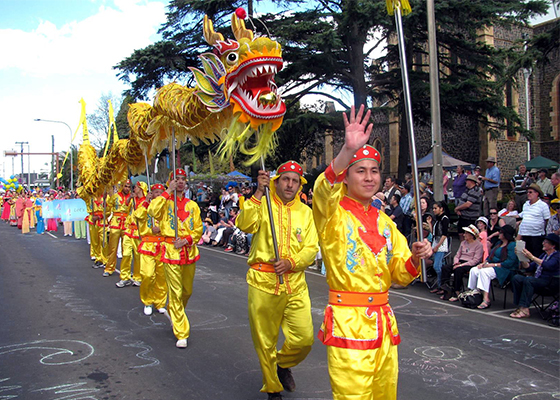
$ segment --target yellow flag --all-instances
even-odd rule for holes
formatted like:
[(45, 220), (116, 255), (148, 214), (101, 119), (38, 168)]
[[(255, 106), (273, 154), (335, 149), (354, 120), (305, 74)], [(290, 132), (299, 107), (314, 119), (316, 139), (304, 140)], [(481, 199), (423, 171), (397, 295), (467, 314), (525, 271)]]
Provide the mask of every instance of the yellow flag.
[(119, 139), (118, 137), (116, 125), (114, 117), (114, 111), (113, 109), (111, 100), (109, 98), (108, 102), (109, 116), (109, 123), (107, 140), (105, 148), (103, 157), (105, 157), (108, 151), (110, 142), (111, 142), (111, 133), (113, 133), (113, 144), (116, 143)]
[(401, 11), (402, 15), (406, 15), (410, 13), (412, 11), (408, 0), (386, 0), (386, 4), (388, 13), (390, 16), (394, 15), (394, 10), (398, 7)]
[[(67, 152), (65, 156), (61, 167), (61, 171), (63, 170), (66, 161), (67, 161), (69, 154), (71, 154), (73, 141), (76, 139), (77, 133), (80, 127), (83, 126), (83, 141), (85, 144), (89, 144), (89, 134), (87, 129), (86, 106), (85, 102), (82, 97), (79, 102), (81, 103), (81, 113), (79, 122), (78, 126), (75, 131), (71, 142), (69, 151)], [(62, 173), (60, 172), (57, 175), (58, 180), (62, 177)]]

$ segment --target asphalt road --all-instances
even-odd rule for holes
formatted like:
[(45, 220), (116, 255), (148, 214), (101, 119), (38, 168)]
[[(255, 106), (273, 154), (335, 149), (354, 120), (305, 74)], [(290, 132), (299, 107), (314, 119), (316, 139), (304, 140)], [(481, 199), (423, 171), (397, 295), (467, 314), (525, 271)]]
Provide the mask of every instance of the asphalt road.
[[(137, 287), (115, 288), (118, 276), (103, 278), (100, 270), (92, 269), (87, 242), (63, 237), (60, 232), (54, 235), (21, 235), (17, 229), (0, 223), (0, 299), (2, 306), (0, 329), (0, 399), (151, 399), (213, 399), (254, 400), (267, 398), (260, 392), (261, 374), (250, 336), (247, 314), (246, 258), (204, 247), (197, 268), (193, 294), (187, 310), (192, 327), (187, 349), (177, 349), (169, 321), (162, 315), (144, 316)], [(491, 310), (474, 311), (437, 299), (418, 283), (405, 290), (391, 291), (391, 303), (396, 313), (402, 338), (399, 348), (400, 368), (398, 398), (407, 400), (472, 399), (558, 399), (560, 395), (560, 361), (559, 330), (548, 326), (536, 315), (527, 321), (512, 320), (501, 308), (501, 292)], [(317, 340), (308, 358), (293, 370), (298, 391), (284, 394), (286, 399), (331, 399), (325, 347)], [(324, 277), (310, 271), (307, 276), (312, 301), (315, 332), (319, 328), (328, 290)]]

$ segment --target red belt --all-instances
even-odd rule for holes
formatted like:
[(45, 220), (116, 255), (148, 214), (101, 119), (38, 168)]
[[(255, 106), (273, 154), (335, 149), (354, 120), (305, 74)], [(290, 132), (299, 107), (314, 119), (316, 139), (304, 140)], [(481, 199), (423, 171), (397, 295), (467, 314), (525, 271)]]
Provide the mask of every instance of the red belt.
[[(160, 243), (162, 242), (169, 243), (173, 244), (174, 243), (176, 239), (173, 237), (153, 236), (144, 236), (142, 239), (143, 242), (156, 243)], [(179, 237), (178, 239), (183, 239)]]

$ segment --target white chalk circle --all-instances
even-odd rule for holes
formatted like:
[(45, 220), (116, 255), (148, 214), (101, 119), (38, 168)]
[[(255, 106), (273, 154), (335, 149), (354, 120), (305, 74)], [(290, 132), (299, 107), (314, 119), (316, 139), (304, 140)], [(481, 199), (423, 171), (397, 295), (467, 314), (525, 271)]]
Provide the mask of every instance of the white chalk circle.
[(448, 361), (457, 360), (463, 357), (463, 351), (457, 348), (449, 346), (423, 346), (415, 349), (414, 353), (422, 357), (434, 360)]

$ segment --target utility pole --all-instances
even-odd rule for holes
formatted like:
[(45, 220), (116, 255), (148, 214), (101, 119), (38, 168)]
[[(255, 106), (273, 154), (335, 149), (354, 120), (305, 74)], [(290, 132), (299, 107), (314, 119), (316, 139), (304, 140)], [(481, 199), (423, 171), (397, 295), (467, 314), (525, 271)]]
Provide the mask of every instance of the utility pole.
[(434, 194), (434, 198), (437, 202), (443, 200), (443, 181), (442, 158), (442, 146), (439, 90), (439, 72), (438, 53), (436, 37), (435, 11), (434, 4), (434, 0), (427, 0), (428, 37), (429, 55), (430, 100), (431, 116), (432, 138), (433, 150), (432, 148), (433, 171), (432, 175), (433, 179)]
[(54, 185), (55, 173), (55, 154), (54, 156), (55, 148), (55, 144), (54, 135), (51, 135), (52, 139), (52, 153), (53, 153), (51, 165), (51, 176), (50, 183), (51, 189)]
[(16, 145), (21, 145), (21, 183), (23, 186), (24, 168), (24, 159), (23, 161), (24, 147), (23, 149), (24, 144), (30, 144), (27, 142), (15, 142)]

